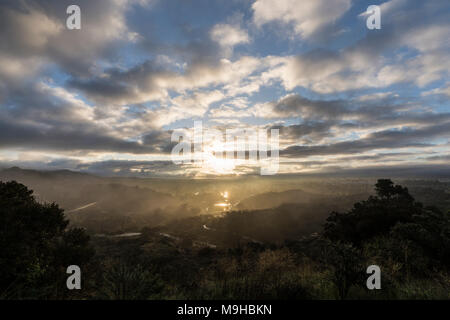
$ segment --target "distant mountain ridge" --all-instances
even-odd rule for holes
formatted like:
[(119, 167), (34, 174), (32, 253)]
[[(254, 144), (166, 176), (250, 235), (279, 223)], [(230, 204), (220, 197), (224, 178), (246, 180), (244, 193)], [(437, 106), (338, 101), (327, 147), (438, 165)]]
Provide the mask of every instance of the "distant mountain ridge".
[(96, 176), (88, 173), (73, 171), (65, 169), (55, 170), (45, 170), (25, 169), (15, 166), (0, 170), (0, 178), (5, 177), (22, 176), (31, 176), (43, 178), (46, 177), (52, 178), (59, 177), (83, 177), (100, 178)]
[(313, 193), (307, 192), (301, 189), (295, 189), (279, 192), (268, 192), (255, 195), (245, 199), (240, 202), (237, 207), (239, 209), (253, 210), (270, 208), (277, 207), (285, 203), (308, 203), (319, 196)]

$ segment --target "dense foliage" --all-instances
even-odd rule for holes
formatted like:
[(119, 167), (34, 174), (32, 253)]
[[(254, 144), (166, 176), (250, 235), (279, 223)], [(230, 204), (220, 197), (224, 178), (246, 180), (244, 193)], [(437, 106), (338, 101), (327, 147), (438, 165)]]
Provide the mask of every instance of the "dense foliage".
[[(75, 298), (98, 299), (386, 299), (450, 299), (450, 215), (435, 207), (427, 207), (416, 201), (405, 187), (394, 184), (391, 180), (383, 179), (375, 184), (375, 193), (366, 200), (355, 203), (347, 212), (332, 212), (324, 222), (322, 230), (312, 234), (312, 227), (322, 215), (320, 206), (285, 205), (268, 210), (230, 212), (221, 217), (199, 216), (185, 218), (155, 227), (144, 227), (138, 236), (96, 235), (90, 239), (82, 229), (69, 229), (62, 210), (56, 204), (40, 204), (32, 197), (32, 192), (22, 185), (14, 182), (0, 183), (0, 230), (1, 270), (0, 288), (3, 298), (47, 298), (58, 299)], [(81, 265), (83, 272), (83, 289), (75, 292), (65, 289), (66, 267), (71, 264)], [(366, 267), (373, 264), (380, 266), (382, 274), (382, 290), (368, 290), (366, 286)], [(301, 219), (294, 212), (309, 209), (309, 213)], [(97, 250), (94, 257), (91, 245)]]
[(82, 229), (67, 229), (68, 222), (64, 217), (63, 210), (55, 204), (41, 204), (36, 201), (32, 194), (25, 186), (16, 182), (0, 183), (0, 268), (1, 272), (0, 283), (0, 296), (4, 298), (47, 298), (64, 297), (68, 292), (65, 288), (66, 268), (72, 264), (87, 266), (94, 253), (89, 244), (89, 237)]

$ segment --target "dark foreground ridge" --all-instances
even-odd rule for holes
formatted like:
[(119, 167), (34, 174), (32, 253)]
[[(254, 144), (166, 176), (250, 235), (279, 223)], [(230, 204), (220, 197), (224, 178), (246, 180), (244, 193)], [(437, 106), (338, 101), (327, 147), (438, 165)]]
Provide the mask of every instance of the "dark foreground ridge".
[[(426, 206), (415, 200), (406, 187), (395, 185), (390, 179), (380, 179), (375, 185), (375, 193), (364, 200), (357, 202), (347, 210), (330, 212), (322, 221), (313, 214), (320, 209), (320, 204), (285, 204), (275, 208), (226, 212), (220, 215), (197, 215), (171, 220), (154, 225), (150, 222), (138, 232), (120, 234), (95, 234), (87, 228), (74, 227), (58, 204), (39, 203), (27, 187), (14, 181), (0, 183), (0, 233), (1, 267), (0, 298), (5, 299), (97, 299), (131, 300), (192, 299), (202, 300), (239, 299), (251, 300), (320, 299), (449, 299), (450, 214), (435, 206)], [(82, 269), (82, 290), (68, 290), (66, 286), (66, 267), (75, 264)], [(370, 265), (380, 266), (382, 276), (382, 290), (369, 290), (366, 285), (366, 268)], [(309, 214), (298, 215), (296, 210), (309, 210)]]

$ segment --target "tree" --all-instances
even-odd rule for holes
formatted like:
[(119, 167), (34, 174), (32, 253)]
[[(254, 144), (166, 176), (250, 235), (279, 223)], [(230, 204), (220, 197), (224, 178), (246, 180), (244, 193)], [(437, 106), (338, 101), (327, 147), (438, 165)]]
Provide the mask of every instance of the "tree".
[(66, 278), (65, 272), (68, 265), (73, 264), (83, 265), (91, 259), (93, 252), (89, 245), (89, 239), (83, 230), (66, 230), (69, 221), (64, 218), (63, 210), (56, 204), (42, 204), (37, 202), (33, 195), (33, 191), (19, 183), (13, 181), (5, 183), (0, 182), (0, 298), (58, 298), (56, 288), (61, 286), (60, 280)]
[(382, 199), (390, 199), (396, 197), (402, 197), (410, 201), (411, 201), (415, 200), (413, 198), (409, 193), (408, 189), (399, 185), (394, 185), (394, 183), (389, 179), (379, 179), (375, 185), (375, 190), (378, 196)]
[(363, 266), (363, 257), (360, 249), (349, 243), (345, 243), (341, 241), (331, 241), (322, 237), (305, 238), (296, 244), (296, 251), (301, 252), (314, 260), (319, 262), (324, 269), (329, 271), (328, 277), (335, 287), (337, 292), (337, 298), (343, 300), (347, 297), (351, 287), (360, 285), (364, 283), (365, 269)]
[(360, 245), (364, 242), (377, 236), (389, 233), (392, 227), (401, 222), (411, 222), (414, 215), (419, 215), (423, 212), (423, 207), (421, 203), (415, 202), (414, 198), (409, 194), (408, 189), (398, 185), (394, 185), (391, 180), (382, 179), (374, 186), (378, 196), (370, 196), (367, 200), (356, 203), (352, 209), (346, 213), (333, 212), (327, 219), (324, 229), (324, 236), (332, 240), (339, 240), (352, 243), (355, 245)]
[(403, 223), (398, 223), (391, 231), (392, 236), (396, 239), (410, 242), (411, 244), (420, 249), (424, 256), (429, 259), (429, 264), (436, 265), (437, 263), (441, 263), (448, 268), (450, 265), (450, 214), (441, 212), (438, 208), (432, 207), (428, 207), (419, 215), (414, 215), (411, 222)]
[(377, 182), (375, 186), (377, 196), (371, 196), (368, 200), (356, 203), (348, 213), (331, 213), (324, 227), (323, 236), (329, 240), (351, 244), (357, 248), (365, 248), (365, 254), (368, 260), (374, 260), (383, 261), (385, 265), (392, 265), (393, 274), (403, 275), (408, 279), (410, 274), (421, 276), (429, 276), (431, 270), (448, 270), (450, 263), (450, 215), (442, 212), (437, 207), (425, 207), (420, 203), (416, 202), (405, 187), (394, 185), (391, 180), (383, 179)]
[(363, 269), (361, 256), (359, 252), (356, 248), (349, 244), (338, 242), (330, 245), (331, 249), (327, 255), (328, 264), (333, 268), (331, 280), (335, 285), (338, 291), (338, 297), (342, 300), (346, 298), (351, 287), (363, 282), (362, 271)]

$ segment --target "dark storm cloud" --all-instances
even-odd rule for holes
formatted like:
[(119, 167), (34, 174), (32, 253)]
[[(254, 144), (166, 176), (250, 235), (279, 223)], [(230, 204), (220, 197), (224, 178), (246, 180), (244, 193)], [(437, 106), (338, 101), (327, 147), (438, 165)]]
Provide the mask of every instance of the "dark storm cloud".
[(368, 166), (364, 166), (357, 168), (347, 168), (342, 166), (338, 166), (331, 168), (326, 168), (320, 172), (311, 175), (316, 175), (321, 176), (325, 175), (328, 177), (374, 177), (379, 178), (384, 176), (392, 178), (399, 177), (406, 177), (410, 178), (415, 177), (427, 177), (425, 178), (435, 177), (441, 179), (450, 177), (450, 166), (446, 164), (424, 164), (420, 165), (410, 165)]
[(46, 128), (41, 125), (30, 125), (10, 122), (0, 119), (0, 148), (25, 148), (28, 150), (61, 150), (72, 151), (76, 150), (95, 151), (108, 151), (121, 152), (142, 153), (151, 152), (150, 148), (146, 148), (137, 142), (129, 141), (102, 134), (101, 132), (89, 131), (88, 130), (80, 131), (71, 127), (70, 124)]
[(113, 101), (117, 101), (118, 98), (129, 97), (133, 95), (133, 91), (127, 84), (121, 83), (116, 83), (108, 79), (97, 79), (85, 80), (77, 79), (73, 79), (68, 82), (68, 85), (71, 87), (83, 91), (88, 97), (96, 99), (107, 99)]
[(77, 99), (73, 96), (68, 96), (68, 92), (53, 88), (46, 83), (40, 83), (11, 91), (9, 96), (6, 100), (4, 106), (0, 111), (0, 148), (24, 148), (31, 150), (90, 151), (99, 151), (122, 152), (141, 154), (146, 153), (170, 152), (173, 146), (170, 140), (170, 132), (153, 129), (142, 136), (138, 135), (130, 139), (117, 134), (121, 129), (119, 123), (117, 128), (103, 124), (95, 119), (95, 108), (85, 104), (82, 100)]
[(297, 117), (313, 121), (331, 121), (350, 119), (357, 119), (363, 126), (365, 122), (374, 124), (383, 122), (385, 124), (407, 123), (412, 122), (420, 124), (426, 124), (447, 122), (450, 118), (450, 113), (434, 113), (430, 111), (426, 112), (422, 110), (416, 111), (417, 105), (407, 101), (394, 97), (390, 97), (382, 99), (376, 99), (372, 101), (362, 101), (353, 99), (341, 100), (315, 100), (309, 99), (297, 94), (292, 94), (270, 104), (273, 114), (278, 117)]
[(86, 96), (95, 101), (102, 103), (108, 103), (120, 105), (131, 103), (136, 103), (152, 99), (164, 97), (166, 94), (164, 89), (159, 86), (157, 82), (166, 78), (175, 76), (174, 72), (165, 71), (153, 61), (147, 61), (127, 70), (123, 70), (115, 68), (107, 69), (101, 77), (95, 77), (88, 79), (73, 78), (68, 81), (67, 85), (72, 88), (82, 91)]
[(335, 100), (333, 101), (316, 100), (316, 101), (305, 98), (299, 95), (290, 95), (277, 102), (273, 107), (274, 112), (282, 116), (286, 116), (301, 115), (307, 118), (332, 118), (341, 117), (349, 112), (345, 106), (344, 102)]
[(142, 153), (148, 151), (138, 142), (125, 140), (113, 135), (110, 129), (101, 126), (90, 118), (90, 107), (77, 100), (72, 100), (65, 96), (65, 92), (56, 91), (47, 85), (42, 84), (15, 90), (11, 96), (6, 102), (7, 107), (0, 110), (0, 143), (1, 147), (25, 148), (29, 149), (62, 150), (117, 151)]
[(375, 162), (382, 162), (387, 160), (390, 161), (404, 161), (404, 157), (411, 157), (416, 155), (415, 153), (407, 152), (391, 152), (389, 153), (382, 153), (371, 155), (364, 155), (348, 156), (337, 158), (336, 157), (337, 162), (342, 161), (358, 161), (371, 160)]
[[(387, 126), (394, 127), (406, 127), (440, 125), (446, 125), (450, 120), (450, 113), (440, 113), (416, 111), (416, 106), (406, 103), (400, 103), (396, 97), (372, 101), (346, 100), (313, 100), (297, 95), (290, 95), (271, 104), (272, 112), (279, 117), (297, 118), (301, 123), (287, 126), (279, 125), (269, 127), (275, 129), (279, 129), (281, 137), (287, 141), (311, 144), (318, 143), (327, 138), (339, 136), (343, 133), (358, 130), (376, 130)], [(353, 147), (361, 142), (348, 141), (347, 145), (343, 142), (342, 146)], [(369, 138), (377, 138), (379, 142), (374, 147), (382, 147), (382, 141), (375, 135)], [(365, 150), (370, 150), (370, 144), (365, 140)], [(394, 146), (386, 143), (384, 147), (389, 148)], [(330, 147), (322, 146), (318, 150), (327, 149)], [(430, 132), (430, 138), (435, 137), (434, 133)]]
[(333, 157), (332, 159), (329, 158), (325, 160), (313, 160), (297, 161), (295, 160), (283, 161), (283, 165), (301, 165), (302, 168), (334, 168), (338, 167), (343, 163), (355, 162), (359, 164), (358, 166), (360, 167), (364, 165), (364, 162), (374, 164), (389, 162), (405, 162), (405, 159), (411, 158), (417, 156), (417, 153), (403, 152), (392, 152), (388, 153), (383, 153), (367, 155), (358, 155), (352, 156), (346, 155)]
[(414, 147), (421, 147), (432, 146), (431, 140), (436, 138), (450, 136), (450, 122), (444, 124), (417, 129), (391, 130), (380, 131), (369, 134), (367, 137), (356, 140), (340, 142), (328, 145), (306, 146), (292, 146), (280, 151), (280, 155), (288, 157), (304, 157), (318, 155), (356, 154), (370, 150), (387, 148), (388, 149)]
[[(386, 120), (390, 120), (400, 115), (400, 111), (408, 107), (408, 104), (396, 104), (398, 99), (386, 99), (382, 101), (370, 102), (362, 102), (355, 100), (315, 100), (309, 99), (297, 94), (292, 94), (270, 104), (273, 114), (278, 117), (297, 117), (313, 121), (327, 121), (331, 125), (335, 121), (342, 120), (345, 118), (353, 118), (363, 121)], [(420, 117), (424, 116), (421, 113)]]
[(171, 153), (171, 152), (177, 143), (171, 141), (172, 130), (167, 131), (157, 130), (153, 130), (143, 135), (142, 140), (143, 145), (147, 147), (151, 147), (151, 149), (161, 153)]
[(421, 159), (435, 161), (445, 161), (450, 163), (450, 154), (445, 154), (447, 155), (439, 155), (424, 157), (420, 157)]
[(52, 123), (51, 125), (37, 124), (30, 124), (23, 120), (17, 122), (12, 119), (4, 119), (0, 118), (0, 148), (24, 148), (28, 150), (91, 151), (95, 152), (98, 151), (121, 152), (138, 154), (155, 153), (170, 153), (174, 145), (170, 140), (170, 133), (163, 131), (154, 131), (151, 133), (143, 136), (143, 142), (129, 140), (115, 136), (109, 135), (94, 125), (87, 125), (77, 126), (70, 123)]
[(315, 142), (327, 137), (330, 136), (330, 129), (338, 123), (337, 121), (315, 121), (306, 120), (302, 124), (286, 126), (273, 126), (269, 129), (279, 129), (280, 136), (285, 140), (295, 141), (299, 141), (300, 138), (302, 141), (306, 141)]

